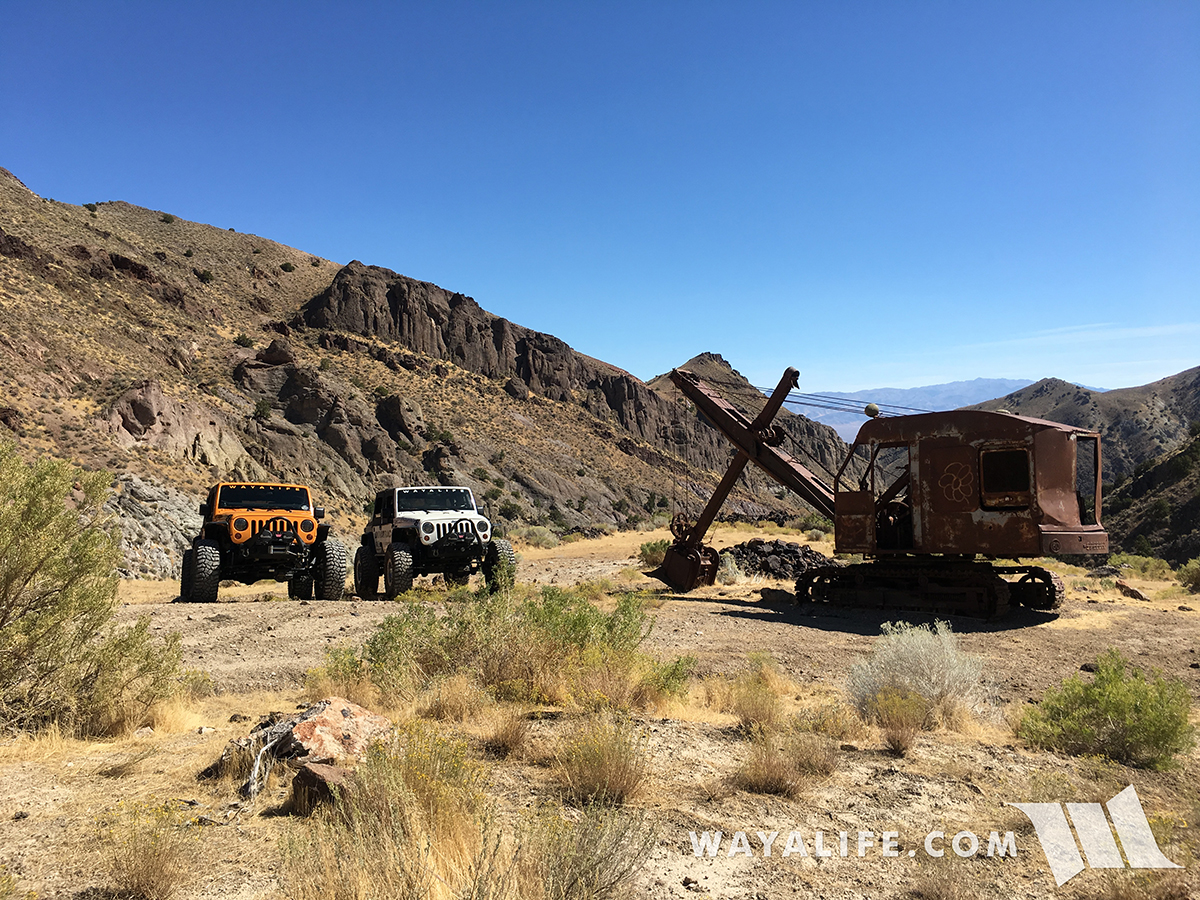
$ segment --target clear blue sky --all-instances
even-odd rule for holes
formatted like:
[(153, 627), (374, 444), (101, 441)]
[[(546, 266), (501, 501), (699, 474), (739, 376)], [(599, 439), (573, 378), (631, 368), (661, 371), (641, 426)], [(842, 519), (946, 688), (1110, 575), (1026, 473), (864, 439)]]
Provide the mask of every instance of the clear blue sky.
[(495, 314), (561, 337), (580, 350), (649, 378), (706, 349), (721, 353), (757, 384), (771, 385), (789, 363), (802, 369), (802, 391), (911, 386), (977, 377), (1060, 377), (1108, 388), (1139, 384), (1200, 364), (1200, 2), (713, 2), (142, 3), (2, 0), (0, 21), (0, 162), (40, 195), (74, 203), (118, 199), (271, 238), (344, 263), (355, 258), (471, 295)]

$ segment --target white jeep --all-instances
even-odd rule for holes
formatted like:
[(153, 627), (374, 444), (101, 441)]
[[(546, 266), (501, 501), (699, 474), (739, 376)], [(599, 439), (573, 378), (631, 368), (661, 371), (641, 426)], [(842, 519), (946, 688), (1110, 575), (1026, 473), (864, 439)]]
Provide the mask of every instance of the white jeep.
[(465, 585), (473, 572), (482, 571), (489, 587), (495, 589), (505, 570), (515, 571), (515, 555), (509, 542), (493, 537), (490, 521), (478, 512), (471, 489), (464, 487), (410, 487), (387, 489), (376, 494), (372, 517), (365, 530), (354, 560), (355, 593), (362, 599), (373, 599), (377, 597), (380, 573), (384, 575), (384, 594), (389, 600), (411, 589), (415, 575), (441, 573), (449, 584)]

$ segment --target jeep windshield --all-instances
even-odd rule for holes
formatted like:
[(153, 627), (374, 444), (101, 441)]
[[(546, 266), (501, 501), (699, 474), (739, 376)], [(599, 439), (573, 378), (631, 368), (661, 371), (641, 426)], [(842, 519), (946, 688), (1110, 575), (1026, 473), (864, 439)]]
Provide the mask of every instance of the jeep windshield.
[(272, 485), (224, 485), (220, 489), (216, 507), (226, 509), (251, 509), (305, 511), (310, 511), (310, 498), (307, 488)]
[(475, 507), (469, 489), (459, 488), (424, 488), (400, 490), (396, 492), (397, 512), (430, 511), (464, 511), (475, 512)]

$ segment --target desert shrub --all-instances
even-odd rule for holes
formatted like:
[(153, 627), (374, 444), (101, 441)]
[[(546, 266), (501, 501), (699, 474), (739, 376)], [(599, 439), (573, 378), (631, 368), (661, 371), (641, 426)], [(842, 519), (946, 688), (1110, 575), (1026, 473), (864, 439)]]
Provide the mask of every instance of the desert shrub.
[(913, 626), (907, 623), (885, 623), (871, 656), (851, 667), (848, 689), (856, 708), (867, 719), (875, 718), (872, 705), (883, 690), (896, 689), (915, 693), (924, 699), (934, 716), (949, 720), (959, 719), (962, 711), (973, 714), (979, 712), (987, 703), (986, 692), (981, 682), (983, 659), (957, 649), (957, 637), (946, 622), (939, 621), (932, 625)]
[(1166, 679), (1156, 671), (1150, 675), (1132, 666), (1118, 650), (1111, 648), (1097, 659), (1093, 681), (1087, 683), (1076, 674), (1065, 680), (1059, 688), (1049, 690), (1038, 705), (1026, 712), (1017, 732), (1034, 745), (1076, 755), (1097, 754), (1134, 767), (1154, 769), (1168, 768), (1176, 754), (1189, 750), (1195, 743), (1195, 728), (1189, 724), (1190, 696), (1186, 685), (1179, 679)]
[(882, 728), (885, 747), (894, 754), (901, 757), (906, 755), (915, 741), (917, 735), (927, 723), (931, 711), (929, 701), (920, 694), (902, 686), (887, 686), (871, 697), (869, 705), (869, 717)]
[(1141, 555), (1118, 553), (1109, 557), (1109, 564), (1120, 568), (1127, 569), (1135, 576), (1149, 580), (1169, 580), (1172, 576), (1172, 570), (1170, 564), (1166, 561), (1147, 554)]
[(240, 333), (232, 340), (237, 346), (245, 348), (250, 348), (254, 346), (254, 342), (251, 337), (244, 333)]
[(260, 397), (256, 402), (252, 417), (260, 421), (265, 421), (270, 419), (272, 412), (272, 406), (269, 400)]
[(366, 641), (357, 657), (385, 701), (411, 697), (436, 679), (467, 672), (498, 701), (568, 702), (574, 698), (586, 706), (643, 705), (658, 701), (666, 693), (680, 692), (693, 663), (688, 658), (659, 663), (637, 650), (652, 626), (639, 594), (620, 595), (612, 612), (603, 612), (589, 598), (588, 584), (571, 590), (549, 585), (534, 593), (528, 588), (459, 592), (467, 602), (448, 602), (446, 615), (439, 617), (425, 604), (411, 603), (399, 615), (387, 617)]
[(281, 270), (286, 273), (290, 273), (294, 271), (296, 267), (293, 263), (289, 262), (285, 262), (280, 265)]
[(180, 801), (159, 802), (152, 800), (127, 805), (123, 800), (112, 814), (98, 824), (98, 842), (104, 867), (118, 895), (143, 900), (170, 900), (190, 878), (190, 874), (200, 857), (202, 829), (189, 823), (185, 805)]
[(578, 821), (571, 823), (557, 809), (542, 815), (531, 828), (529, 841), (542, 894), (548, 900), (609, 900), (630, 895), (631, 883), (658, 844), (658, 833), (645, 812), (593, 806), (587, 809)]
[(1194, 593), (1200, 592), (1200, 558), (1196, 558), (1191, 560), (1180, 568), (1177, 573), (1177, 579), (1182, 586)]
[(321, 263), (320, 259), (311, 256), (309, 261), (311, 266), (315, 268), (320, 267)]
[(520, 517), (522, 513), (522, 508), (520, 504), (510, 500), (506, 500), (499, 505), (498, 514), (504, 519), (514, 520)]
[(176, 221), (176, 217), (171, 214), (167, 213), (162, 213), (159, 221), (166, 224), (172, 224)]
[(824, 736), (797, 730), (782, 734), (757, 729), (751, 741), (749, 756), (733, 775), (733, 784), (740, 789), (755, 793), (796, 797), (808, 784), (832, 774), (837, 764), (837, 752), (831, 740)]
[(639, 550), (638, 556), (641, 563), (644, 567), (656, 567), (663, 563), (669, 543), (666, 539), (660, 539), (643, 543)]
[[(545, 526), (536, 525), (532, 526), (511, 529), (509, 534), (513, 537), (518, 539), (533, 547), (549, 549), (558, 546), (559, 542), (558, 536), (551, 530)], [(501, 510), (508, 504), (501, 504)], [(504, 516), (510, 519), (511, 516)]]
[(211, 270), (205, 269), (197, 273), (196, 276), (199, 281), (204, 284), (209, 284), (214, 280), (214, 276)]
[(604, 715), (584, 720), (566, 738), (555, 757), (558, 777), (568, 797), (582, 804), (621, 805), (636, 795), (641, 789), (650, 769), (648, 739), (627, 720)]
[(98, 208), (98, 203), (86, 203), (82, 206), (90, 212), (95, 213)]
[(148, 617), (125, 629), (114, 626), (117, 582), (115, 571), (120, 555), (116, 532), (102, 507), (108, 492), (109, 475), (78, 470), (63, 462), (42, 458), (29, 465), (21, 460), (12, 444), (0, 443), (0, 481), (7, 497), (0, 507), (0, 713), (8, 724), (21, 728), (54, 725), (83, 734), (109, 734), (138, 724), (153, 703), (171, 694), (180, 666), (179, 634), (171, 634), (162, 645), (151, 639)]
[(190, 248), (183, 253), (184, 257), (188, 258), (192, 258), (194, 255), (194, 251)]
[(511, 712), (502, 715), (494, 721), (483, 741), (484, 748), (489, 752), (501, 758), (520, 757), (524, 754), (530, 736), (530, 725), (527, 717), (519, 713)]

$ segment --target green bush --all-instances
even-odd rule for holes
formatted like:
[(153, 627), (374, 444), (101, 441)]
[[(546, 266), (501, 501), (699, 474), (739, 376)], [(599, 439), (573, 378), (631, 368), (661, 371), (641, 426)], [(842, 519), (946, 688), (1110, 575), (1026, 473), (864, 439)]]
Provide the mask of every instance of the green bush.
[(84, 208), (88, 210), (93, 213), (97, 212), (98, 206), (96, 203), (83, 203)]
[(244, 333), (240, 333), (232, 340), (237, 346), (245, 348), (250, 348), (254, 346), (254, 342), (253, 339)]
[(172, 224), (176, 221), (176, 217), (168, 213), (162, 213), (159, 221), (166, 224)]
[(1148, 554), (1140, 555), (1118, 553), (1110, 556), (1108, 564), (1124, 569), (1128, 569), (1130, 573), (1138, 577), (1150, 580), (1169, 580), (1172, 576), (1172, 570), (1168, 562)]
[(256, 420), (265, 421), (270, 418), (272, 411), (272, 407), (270, 401), (264, 398), (262, 398), (256, 401), (253, 416)]
[(1196, 558), (1191, 560), (1179, 569), (1177, 575), (1179, 583), (1190, 591), (1194, 593), (1200, 592), (1200, 558)]
[(285, 262), (280, 265), (281, 270), (286, 273), (290, 273), (295, 270), (295, 266), (290, 262)]
[(183, 255), (187, 258), (192, 258), (194, 255), (194, 251), (190, 248), (185, 251)]
[(109, 475), (79, 471), (63, 462), (43, 458), (29, 465), (21, 460), (12, 444), (0, 444), (0, 484), (4, 484), (5, 502), (0, 505), (0, 714), (7, 723), (23, 729), (53, 724), (80, 734), (109, 734), (139, 723), (151, 704), (171, 693), (179, 673), (179, 634), (171, 634), (162, 646), (151, 641), (148, 617), (125, 629), (114, 626), (119, 548), (116, 532), (102, 508), (108, 492)]
[(643, 543), (640, 548), (638, 556), (640, 561), (644, 567), (656, 567), (663, 563), (669, 543), (666, 539), (652, 541)]
[(1058, 689), (1049, 690), (1038, 705), (1026, 713), (1017, 732), (1033, 745), (1076, 755), (1099, 755), (1139, 768), (1160, 769), (1171, 765), (1174, 756), (1194, 746), (1194, 728), (1189, 725), (1190, 697), (1186, 685), (1178, 679), (1165, 679), (1156, 671), (1149, 676), (1140, 669), (1133, 668), (1119, 651), (1111, 648), (1097, 659), (1093, 681), (1085, 682), (1076, 674), (1065, 680)]
[[(559, 538), (554, 532), (545, 526), (537, 525), (511, 529), (510, 536), (520, 539), (532, 547), (548, 549), (558, 546)], [(500, 511), (503, 518), (514, 518), (506, 513), (506, 508), (515, 505), (506, 502), (501, 504)]]

